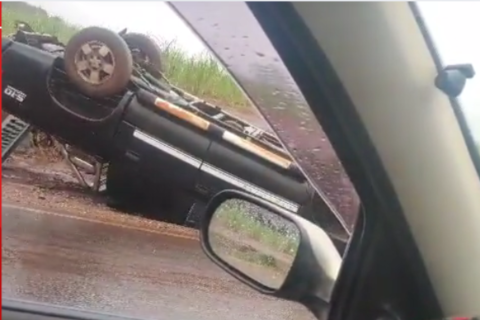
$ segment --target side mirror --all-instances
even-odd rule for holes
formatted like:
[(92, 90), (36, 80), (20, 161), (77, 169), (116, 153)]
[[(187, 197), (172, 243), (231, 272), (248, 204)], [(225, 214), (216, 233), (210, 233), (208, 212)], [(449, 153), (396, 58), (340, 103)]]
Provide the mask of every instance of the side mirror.
[(324, 318), (329, 309), (330, 300), (342, 261), (341, 257), (330, 238), (322, 229), (305, 219), (252, 195), (233, 190), (227, 190), (219, 193), (211, 199), (207, 207), (201, 230), (201, 239), (202, 249), (211, 260), (237, 279), (261, 293), (301, 303), (307, 307), (318, 318)]

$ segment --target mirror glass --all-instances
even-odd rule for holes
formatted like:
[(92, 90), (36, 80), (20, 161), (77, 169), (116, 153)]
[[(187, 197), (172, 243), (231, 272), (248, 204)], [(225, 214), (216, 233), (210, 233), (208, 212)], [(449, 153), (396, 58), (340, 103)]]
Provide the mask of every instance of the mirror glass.
[(229, 199), (221, 204), (213, 215), (208, 230), (208, 240), (213, 252), (226, 263), (245, 275), (272, 289), (279, 289), (284, 282), (291, 268), (298, 250), (300, 239), (300, 232), (294, 223), (262, 207), (242, 199)]

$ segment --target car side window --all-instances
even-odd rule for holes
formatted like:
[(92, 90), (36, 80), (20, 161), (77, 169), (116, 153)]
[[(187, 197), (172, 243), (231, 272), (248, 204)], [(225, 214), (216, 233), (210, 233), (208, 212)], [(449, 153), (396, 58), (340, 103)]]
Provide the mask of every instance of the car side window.
[[(436, 52), (439, 56), (443, 65), (465, 64), (464, 63), (472, 64), (478, 75), (480, 68), (480, 47), (475, 39), (479, 38), (477, 32), (480, 25), (477, 21), (477, 17), (480, 10), (480, 3), (474, 2), (418, 2), (417, 5), (424, 19), (426, 26), (435, 46)], [(470, 133), (477, 146), (477, 150), (480, 154), (480, 78), (477, 74), (472, 79), (468, 79), (465, 87), (463, 91), (457, 99), (470, 131)]]

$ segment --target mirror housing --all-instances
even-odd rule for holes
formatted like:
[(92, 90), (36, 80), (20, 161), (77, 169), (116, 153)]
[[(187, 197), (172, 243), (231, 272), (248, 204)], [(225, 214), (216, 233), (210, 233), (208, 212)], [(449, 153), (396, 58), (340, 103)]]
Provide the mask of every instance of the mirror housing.
[[(298, 302), (304, 305), (318, 318), (324, 318), (328, 312), (333, 289), (340, 270), (342, 259), (332, 241), (323, 230), (309, 221), (299, 216), (289, 212), (269, 202), (250, 194), (234, 190), (225, 190), (214, 196), (207, 205), (205, 214), (200, 231), (202, 248), (208, 258), (228, 273), (240, 281), (261, 293), (283, 299)], [(210, 241), (210, 229), (213, 217), (222, 204), (229, 200), (242, 200), (268, 211), (282, 219), (293, 223), (299, 232), (299, 241), (298, 248), (290, 269), (285, 276), (284, 282), (277, 288), (269, 287), (248, 275), (230, 264), (216, 253)]]

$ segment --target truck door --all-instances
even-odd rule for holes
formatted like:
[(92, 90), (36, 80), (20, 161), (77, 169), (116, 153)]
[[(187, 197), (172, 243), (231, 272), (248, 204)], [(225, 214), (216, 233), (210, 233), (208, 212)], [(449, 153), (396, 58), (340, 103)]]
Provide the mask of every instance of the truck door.
[(208, 153), (200, 169), (200, 175), (199, 184), (212, 195), (222, 190), (229, 188), (237, 189), (254, 194), (293, 212), (297, 212), (299, 205), (309, 200), (310, 196), (308, 185), (305, 181), (297, 180), (285, 174), (281, 174), (281, 169), (277, 170), (273, 166), (254, 155), (240, 149), (223, 141), (213, 141), (209, 149)]
[(126, 137), (128, 149), (126, 152), (135, 164), (140, 175), (149, 180), (173, 188), (180, 188), (186, 191), (193, 191), (195, 187), (201, 165), (211, 142), (209, 138), (188, 125), (161, 112), (143, 105), (135, 97), (127, 109), (124, 117), (126, 124), (130, 126), (130, 134), (121, 134)]

